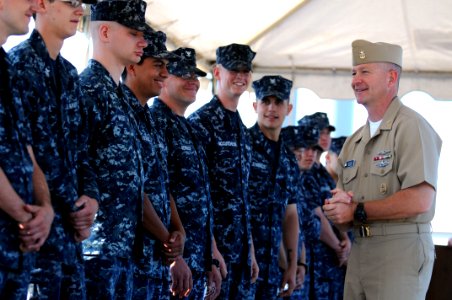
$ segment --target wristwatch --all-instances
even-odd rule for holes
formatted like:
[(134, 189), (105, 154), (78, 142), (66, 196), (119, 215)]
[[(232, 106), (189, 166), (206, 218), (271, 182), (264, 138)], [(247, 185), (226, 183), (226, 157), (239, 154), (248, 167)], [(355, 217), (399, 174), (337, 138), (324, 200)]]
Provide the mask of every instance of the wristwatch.
[(217, 266), (215, 267), (220, 268), (220, 263), (218, 259), (212, 258), (211, 263), (212, 261), (212, 265)]
[(354, 219), (359, 222), (362, 223), (366, 223), (367, 219), (367, 215), (364, 208), (364, 203), (360, 202), (361, 203), (358, 203), (354, 213)]
[(308, 271), (308, 265), (305, 263), (301, 262), (297, 262), (297, 266), (303, 266), (305, 269), (306, 274)]

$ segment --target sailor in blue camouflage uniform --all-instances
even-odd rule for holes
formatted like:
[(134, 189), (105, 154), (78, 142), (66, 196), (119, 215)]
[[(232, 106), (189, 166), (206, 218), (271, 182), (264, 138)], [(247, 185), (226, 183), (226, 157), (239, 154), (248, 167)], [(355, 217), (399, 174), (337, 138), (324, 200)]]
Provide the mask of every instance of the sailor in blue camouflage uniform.
[[(21, 251), (18, 223), (25, 222), (32, 216), (26, 211), (22, 207), (33, 202), (32, 195), (32, 184), (33, 164), (27, 149), (28, 139), (23, 135), (26, 131), (23, 117), (22, 104), (19, 98), (13, 98), (10, 86), (10, 75), (11, 71), (6, 54), (1, 47), (0, 52), (0, 167), (0, 180), (1, 184), (0, 201), (1, 205), (0, 214), (0, 299), (26, 299), (28, 285), (34, 254)], [(11, 194), (14, 200), (7, 202)]]
[[(214, 212), (214, 235), (218, 249), (222, 254), (226, 263), (228, 276), (223, 280), (220, 299), (247, 299), (255, 297), (250, 283), (257, 278), (258, 268), (254, 255), (251, 232), (248, 187), (248, 181), (252, 152), (248, 132), (241, 119), (237, 109), (239, 98), (250, 84), (252, 72), (252, 61), (255, 55), (248, 45), (233, 44), (220, 47), (216, 50), (216, 65), (213, 72), (218, 86), (217, 93), (211, 101), (189, 116), (189, 120), (196, 132), (206, 152)], [(221, 266), (222, 276), (226, 273), (225, 266)]]
[[(12, 49), (9, 54), (19, 79), (17, 83), (24, 106), (25, 117), (30, 123), (32, 138), (32, 146), (38, 162), (46, 176), (50, 191), (55, 217), (49, 238), (39, 252), (31, 281), (34, 285), (33, 296), (40, 299), (84, 299), (86, 291), (80, 241), (88, 237), (90, 233), (90, 228), (97, 210), (97, 192), (90, 184), (95, 181), (95, 176), (90, 168), (86, 154), (86, 125), (82, 121), (80, 100), (83, 96), (78, 81), (78, 75), (75, 67), (62, 57), (59, 53), (65, 39), (75, 34), (78, 24), (70, 21), (83, 17), (82, 0), (73, 4), (59, 1), (44, 1), (39, 3), (41, 9), (36, 13), (35, 29), (27, 40)], [(63, 27), (65, 34), (60, 34)]]
[[(293, 82), (280, 76), (265, 76), (251, 84), (256, 92), (256, 100), (253, 104), (257, 115), (257, 123), (250, 129), (251, 143), (253, 151), (249, 182), (249, 190), (253, 237), (256, 259), (259, 265), (259, 276), (256, 282), (256, 290), (255, 299), (272, 299), (291, 295), (296, 285), (297, 257), (299, 226), (297, 207), (297, 201), (301, 197), (298, 185), (299, 170), (294, 156), (280, 138), (281, 128), (286, 116), (291, 112), (290, 93)], [(278, 256), (281, 243), (283, 243), (287, 265), (282, 277), (279, 268)], [(287, 290), (283, 289), (287, 283)]]
[[(295, 295), (298, 297), (292, 299), (336, 299), (332, 291), (332, 285), (324, 271), (326, 264), (331, 265), (330, 261), (334, 261), (334, 266), (339, 266), (339, 259), (343, 254), (343, 250), (340, 246), (340, 242), (334, 233), (329, 222), (324, 222), (324, 216), (320, 206), (322, 202), (319, 182), (311, 171), (317, 152), (322, 150), (318, 143), (319, 131), (317, 127), (299, 126), (294, 128), (297, 130), (299, 144), (294, 150), (301, 172), (300, 183), (303, 189), (303, 194), (307, 201), (308, 210), (315, 212), (316, 217), (320, 219), (321, 223), (320, 234), (317, 238), (313, 237), (306, 240), (306, 257), (308, 264), (309, 273), (306, 277), (305, 288), (301, 290), (301, 294)], [(323, 252), (328, 251), (328, 260), (325, 260)]]
[[(145, 177), (144, 190), (145, 194), (144, 217), (143, 226), (138, 239), (144, 246), (137, 259), (137, 265), (134, 271), (134, 286), (133, 299), (169, 299), (170, 294), (167, 262), (175, 262), (170, 271), (174, 281), (182, 282), (174, 292), (184, 294), (191, 290), (190, 279), (190, 270), (183, 260), (174, 261), (182, 252), (183, 244), (180, 245), (180, 250), (171, 249), (171, 257), (162, 255), (163, 245), (169, 246), (169, 240), (176, 236), (183, 243), (183, 228), (174, 229), (174, 219), (177, 215), (170, 206), (171, 199), (169, 187), (168, 164), (168, 151), (166, 143), (150, 112), (147, 102), (150, 98), (157, 96), (160, 92), (164, 82), (169, 75), (165, 65), (175, 56), (168, 52), (165, 45), (166, 35), (161, 31), (146, 30), (145, 35), (148, 44), (139, 63), (127, 66), (122, 75), (124, 93), (138, 123), (139, 129), (138, 135), (141, 142)], [(181, 226), (179, 218), (176, 223)]]
[(318, 151), (316, 157), (316, 161), (314, 165), (311, 170), (318, 179), (320, 183), (322, 196), (326, 199), (331, 197), (331, 190), (335, 188), (336, 184), (320, 161), (321, 154), (324, 152), (329, 150), (331, 143), (331, 132), (335, 132), (335, 127), (329, 124), (329, 120), (326, 113), (322, 112), (317, 112), (313, 114), (305, 116), (298, 121), (299, 126), (316, 127), (319, 131), (319, 145), (322, 150)]
[(143, 171), (140, 142), (137, 136), (137, 123), (132, 117), (132, 111), (125, 98), (123, 90), (119, 84), (121, 73), (127, 64), (137, 63), (141, 58), (143, 50), (147, 45), (143, 32), (148, 29), (145, 20), (146, 3), (141, 1), (103, 1), (91, 7), (91, 32), (93, 40), (93, 59), (89, 61), (88, 66), (80, 75), (81, 86), (85, 95), (84, 102), (87, 108), (86, 117), (89, 127), (88, 153), (97, 177), (96, 181), (99, 198), (99, 209), (90, 238), (83, 242), (86, 277), (87, 295), (89, 299), (131, 299), (133, 287), (133, 266), (135, 240), (138, 226), (142, 219), (143, 193)]
[[(323, 231), (333, 232), (338, 237), (331, 236), (331, 242), (336, 244), (338, 239), (340, 243), (332, 248), (323, 243), (314, 250), (313, 258), (318, 271), (315, 273), (318, 278), (319, 283), (316, 287), (316, 291), (317, 299), (325, 299), (326, 296), (329, 299), (342, 299), (345, 276), (345, 268), (342, 266), (345, 264), (347, 255), (350, 251), (351, 245), (348, 235), (336, 229), (332, 223), (327, 221), (323, 213), (320, 216), (324, 222)], [(313, 114), (305, 116), (298, 121), (298, 124), (309, 127), (315, 127), (320, 133), (318, 143), (322, 150), (317, 152), (316, 161), (309, 172), (316, 178), (320, 191), (318, 202), (319, 207), (323, 205), (325, 199), (331, 198), (331, 191), (336, 187), (336, 183), (327, 170), (319, 160), (321, 153), (329, 150), (331, 143), (330, 133), (335, 131), (335, 127), (329, 124), (329, 120), (326, 114), (322, 112), (317, 112)], [(344, 256), (338, 259), (338, 251)]]
[[(212, 242), (213, 227), (212, 206), (206, 158), (204, 150), (194, 134), (191, 126), (184, 116), (187, 107), (196, 100), (196, 94), (200, 85), (198, 77), (203, 77), (207, 74), (196, 67), (196, 54), (194, 49), (188, 48), (180, 48), (172, 52), (180, 58), (169, 62), (168, 66), (169, 76), (165, 81), (159, 97), (155, 99), (150, 109), (155, 122), (155, 126), (162, 131), (168, 148), (169, 162), (168, 168), (170, 179), (170, 190), (176, 204), (178, 212), (186, 233), (186, 237), (183, 257), (191, 269), (193, 280), (193, 289), (187, 299), (208, 299), (212, 299), (220, 293), (221, 277), (218, 268), (212, 265)], [(204, 295), (206, 286), (211, 291), (209, 295)]]
[[(31, 139), (28, 123), (24, 117), (22, 100), (16, 94), (17, 88), (15, 83), (18, 79), (4, 50), (1, 46), (0, 51), (0, 191), (0, 299), (27, 299), (27, 293), (31, 270), (34, 262), (34, 252), (40, 248), (48, 236), (53, 218), (53, 212), (50, 202), (50, 197), (44, 175), (34, 159), (33, 151), (30, 145)], [(27, 34), (30, 17), (35, 10), (35, 3), (28, 1), (4, 0), (0, 6), (0, 46), (4, 43), (9, 35)], [(39, 230), (39, 226), (43, 225), (42, 221), (46, 211), (40, 209), (44, 204), (50, 207), (47, 225)], [(38, 205), (31, 205), (34, 201)]]
[(298, 126), (287, 126), (281, 131), (282, 138), (284, 142), (295, 155), (300, 173), (298, 180), (298, 185), (301, 191), (301, 197), (297, 200), (298, 211), (300, 218), (300, 229), (298, 266), (299, 266), (297, 276), (301, 275), (303, 283), (302, 288), (297, 288), (289, 299), (309, 299), (312, 282), (310, 249), (312, 244), (316, 243), (320, 239), (321, 227), (321, 222), (315, 211), (316, 206), (312, 199), (312, 194), (310, 191), (310, 182), (305, 180), (312, 177), (306, 177), (305, 171), (312, 166), (313, 159), (308, 168), (303, 159), (303, 149), (317, 149), (321, 148), (316, 145), (318, 137), (318, 131), (314, 128), (309, 128)]

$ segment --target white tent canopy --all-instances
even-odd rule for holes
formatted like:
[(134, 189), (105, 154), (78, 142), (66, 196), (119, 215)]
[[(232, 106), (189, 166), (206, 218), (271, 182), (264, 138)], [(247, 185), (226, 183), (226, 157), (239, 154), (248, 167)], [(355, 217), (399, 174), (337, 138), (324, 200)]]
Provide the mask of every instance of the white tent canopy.
[(215, 60), (216, 47), (234, 43), (248, 44), (257, 53), (254, 63), (254, 78), (269, 74), (280, 74), (292, 79), (296, 87), (310, 88), (323, 98), (346, 99), (354, 98), (350, 85), (351, 73), (351, 42), (356, 39), (366, 39), (374, 42), (381, 41), (400, 44), (404, 49), (403, 66), (404, 71), (400, 88), (400, 95), (413, 90), (420, 90), (428, 93), (437, 99), (452, 99), (452, 19), (450, 15), (452, 11), (452, 1), (448, 0), (306, 0), (231, 0), (227, 1), (211, 0), (148, 0), (147, 20), (154, 29), (161, 30), (167, 34), (169, 48), (190, 47), (197, 51), (198, 63), (207, 71)]

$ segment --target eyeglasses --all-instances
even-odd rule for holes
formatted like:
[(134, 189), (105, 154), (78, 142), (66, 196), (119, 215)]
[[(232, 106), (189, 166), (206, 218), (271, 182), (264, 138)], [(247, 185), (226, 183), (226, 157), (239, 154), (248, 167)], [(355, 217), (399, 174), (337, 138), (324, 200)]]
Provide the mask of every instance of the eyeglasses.
[(198, 75), (197, 75), (194, 73), (187, 73), (185, 74), (184, 74), (180, 76), (179, 77), (185, 80), (198, 80)]
[(74, 8), (77, 8), (81, 6), (85, 7), (84, 6), (83, 1), (79, 0), (58, 0), (65, 3), (69, 5)]

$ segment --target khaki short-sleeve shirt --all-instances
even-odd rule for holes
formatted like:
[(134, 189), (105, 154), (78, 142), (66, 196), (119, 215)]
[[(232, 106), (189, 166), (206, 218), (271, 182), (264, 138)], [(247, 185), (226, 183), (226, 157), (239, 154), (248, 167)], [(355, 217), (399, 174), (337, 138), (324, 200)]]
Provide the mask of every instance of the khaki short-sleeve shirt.
[[(353, 191), (355, 201), (362, 202), (383, 199), (402, 189), (408, 188), (424, 182), (429, 183), (436, 191), (438, 164), (442, 142), (439, 136), (427, 121), (415, 111), (403, 105), (396, 96), (390, 105), (384, 116), (379, 128), (371, 139), (370, 134), (369, 122), (354, 133), (345, 143), (339, 157), (338, 168), (339, 181), (337, 186), (346, 191)], [(435, 201), (430, 210), (423, 214), (404, 220), (390, 220), (394, 222), (427, 223), (434, 217)]]

